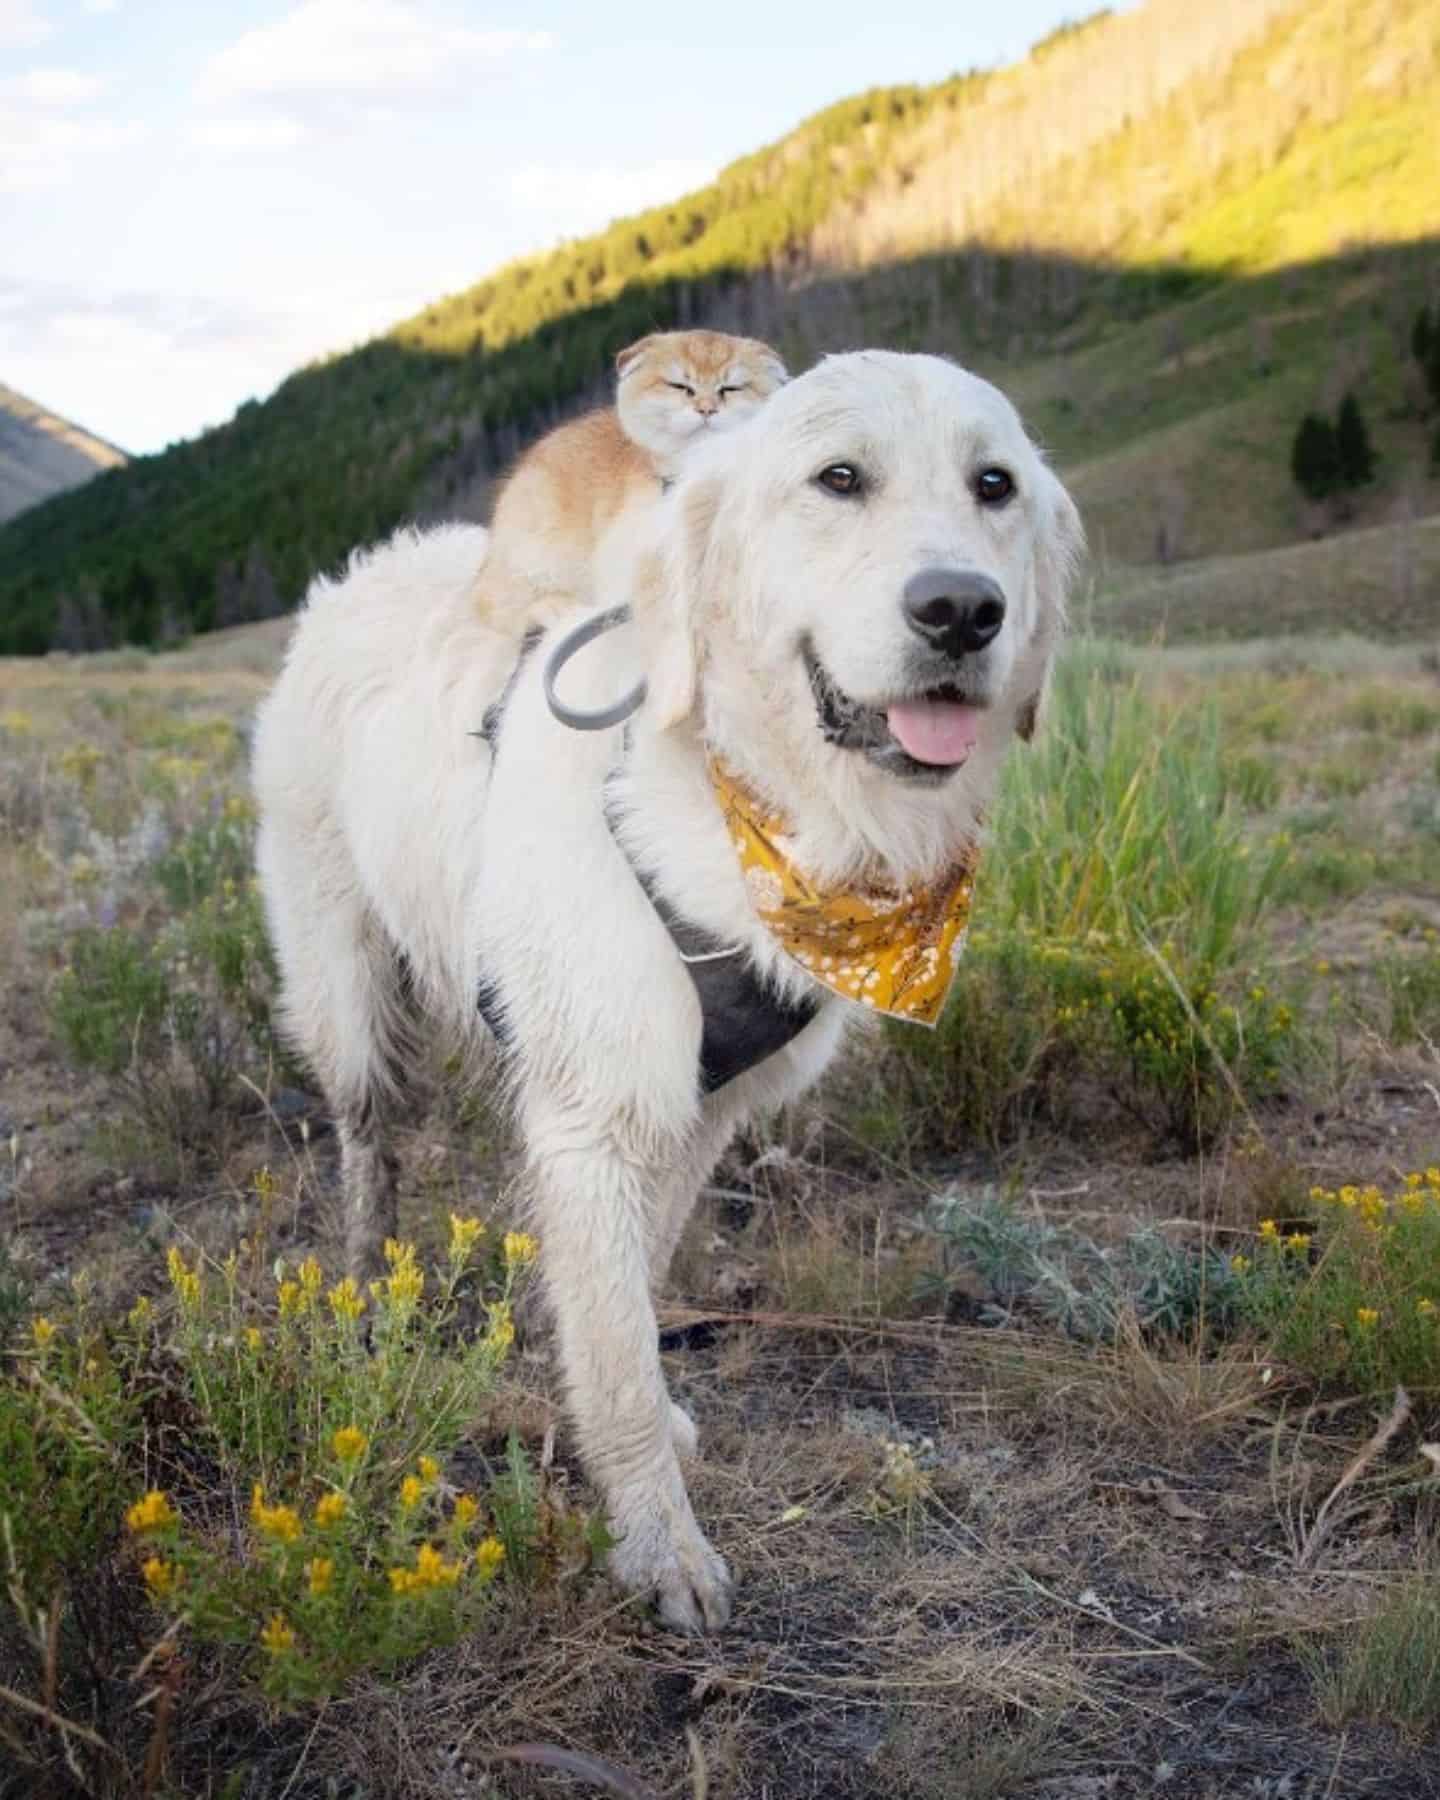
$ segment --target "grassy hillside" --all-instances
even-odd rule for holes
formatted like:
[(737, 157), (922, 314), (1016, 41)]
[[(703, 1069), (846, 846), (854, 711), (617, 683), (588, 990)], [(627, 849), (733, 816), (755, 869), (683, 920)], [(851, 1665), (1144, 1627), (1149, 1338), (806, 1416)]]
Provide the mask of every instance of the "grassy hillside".
[(1083, 500), (1107, 585), (1132, 586), (1136, 565), (1276, 548), (1337, 524), (1303, 507), (1289, 477), (1289, 444), (1301, 413), (1357, 391), (1380, 452), (1379, 478), (1340, 523), (1373, 527), (1440, 506), (1427, 470), (1433, 427), (1407, 346), (1415, 312), (1440, 286), (1440, 15), (1424, 0), (1272, 0), (1212, 10), (1156, 0), (1058, 33), (1012, 70), (862, 96), (830, 109), (694, 195), (500, 272), (349, 355), (303, 371), (222, 429), (99, 481), (0, 530), (0, 650), (39, 650), (60, 634), (82, 644), (239, 622), (292, 604), (311, 573), (410, 515), (484, 515), (492, 477), (534, 433), (604, 393), (613, 349), (654, 326), (701, 321), (769, 335), (799, 367), (824, 350), (875, 340), (954, 353), (1012, 388)]
[(0, 383), (0, 523), (53, 495), (78, 487), (102, 469), (125, 463), (125, 453)]

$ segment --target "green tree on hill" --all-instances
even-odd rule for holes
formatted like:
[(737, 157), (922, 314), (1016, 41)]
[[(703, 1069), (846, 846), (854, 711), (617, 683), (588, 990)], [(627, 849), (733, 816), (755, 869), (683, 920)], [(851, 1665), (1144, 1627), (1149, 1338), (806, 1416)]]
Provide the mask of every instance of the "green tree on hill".
[(1373, 482), (1375, 471), (1375, 457), (1361, 411), (1353, 393), (1347, 392), (1340, 407), (1335, 432), (1335, 439), (1341, 485), (1348, 490)]
[(1328, 419), (1321, 414), (1307, 413), (1301, 422), (1292, 445), (1291, 464), (1293, 478), (1307, 498), (1320, 503), (1333, 496), (1341, 486), (1341, 464), (1336, 432)]

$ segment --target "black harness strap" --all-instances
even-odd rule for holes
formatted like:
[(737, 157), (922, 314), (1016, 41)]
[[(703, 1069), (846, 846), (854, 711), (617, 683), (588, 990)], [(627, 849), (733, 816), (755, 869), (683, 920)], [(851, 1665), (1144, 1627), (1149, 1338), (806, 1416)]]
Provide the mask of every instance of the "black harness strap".
[[(630, 858), (615, 828), (615, 813), (607, 803), (606, 818), (616, 842), (683, 961), (695, 987), (703, 1018), (698, 1077), (702, 1093), (713, 1093), (786, 1046), (817, 1016), (820, 998), (809, 994), (796, 1001), (782, 997), (763, 981), (740, 947), (724, 944), (674, 911), (646, 874)], [(524, 637), (517, 660), (498, 698), (487, 708), (477, 733), (496, 757), (505, 714), (527, 659), (544, 633), (533, 627)], [(477, 1010), (503, 1049), (511, 1038), (496, 984), (482, 973), (476, 996)]]
[[(670, 936), (691, 977), (701, 1006), (700, 1091), (713, 1093), (789, 1044), (816, 1017), (820, 999), (808, 994), (796, 1001), (782, 997), (763, 981), (740, 947), (725, 945), (675, 912), (643, 871), (631, 862), (637, 881)], [(615, 836), (614, 819), (607, 808), (607, 819)]]

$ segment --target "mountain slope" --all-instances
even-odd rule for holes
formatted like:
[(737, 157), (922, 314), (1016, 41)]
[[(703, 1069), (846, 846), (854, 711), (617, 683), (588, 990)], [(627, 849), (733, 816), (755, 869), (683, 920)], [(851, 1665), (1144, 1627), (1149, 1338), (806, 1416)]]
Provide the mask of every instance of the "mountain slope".
[(127, 460), (123, 452), (0, 383), (0, 523), (54, 495), (79, 487), (101, 470), (123, 464)]
[(529, 436), (605, 393), (613, 350), (655, 326), (702, 322), (770, 336), (799, 367), (824, 350), (868, 340), (953, 353), (1014, 391), (1079, 492), (1105, 565), (1282, 546), (1315, 528), (1289, 485), (1288, 446), (1300, 413), (1356, 388), (1379, 444), (1381, 480), (1356, 506), (1358, 523), (1377, 525), (1400, 499), (1412, 514), (1440, 503), (1424, 474), (1430, 432), (1407, 353), (1414, 312), (1440, 285), (1440, 11), (1428, 0), (1264, 0), (1197, 10), (1188, 0), (1150, 0), (1145, 7), (1062, 30), (1013, 69), (847, 100), (725, 172), (708, 189), (551, 253), (514, 264), (348, 356), (302, 371), (225, 427), (32, 512), (0, 532), (0, 648), (40, 649), (76, 593), (120, 635), (150, 641), (168, 620), (201, 628), (247, 616), (248, 595), (293, 601), (311, 573), (408, 516), (483, 515), (491, 479)]

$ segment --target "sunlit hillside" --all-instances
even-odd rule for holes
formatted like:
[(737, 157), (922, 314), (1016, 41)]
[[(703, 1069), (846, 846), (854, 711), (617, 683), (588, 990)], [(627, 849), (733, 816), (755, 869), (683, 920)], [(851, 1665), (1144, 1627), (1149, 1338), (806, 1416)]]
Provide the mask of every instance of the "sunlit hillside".
[[(685, 198), (499, 271), (354, 352), (300, 372), (226, 426), (39, 508), (0, 532), (0, 650), (145, 641), (263, 616), (294, 603), (311, 574), (409, 517), (486, 516), (493, 481), (530, 437), (577, 408), (604, 399), (614, 350), (655, 326), (701, 322), (768, 335), (797, 367), (826, 350), (868, 341), (939, 350), (977, 366), (1013, 390), (1086, 506), (1103, 596), (1161, 570), (1424, 517), (1440, 505), (1431, 470), (1437, 419), (1411, 351), (1415, 318), (1440, 287), (1440, 10), (1422, 0), (1257, 0), (1205, 8), (1152, 0), (1057, 32), (1011, 69), (844, 100)], [(1345, 392), (1356, 394), (1377, 454), (1374, 480), (1331, 506), (1308, 505), (1291, 480), (1290, 443), (1305, 412), (1333, 414)], [(1402, 630), (1440, 608), (1422, 557)]]

